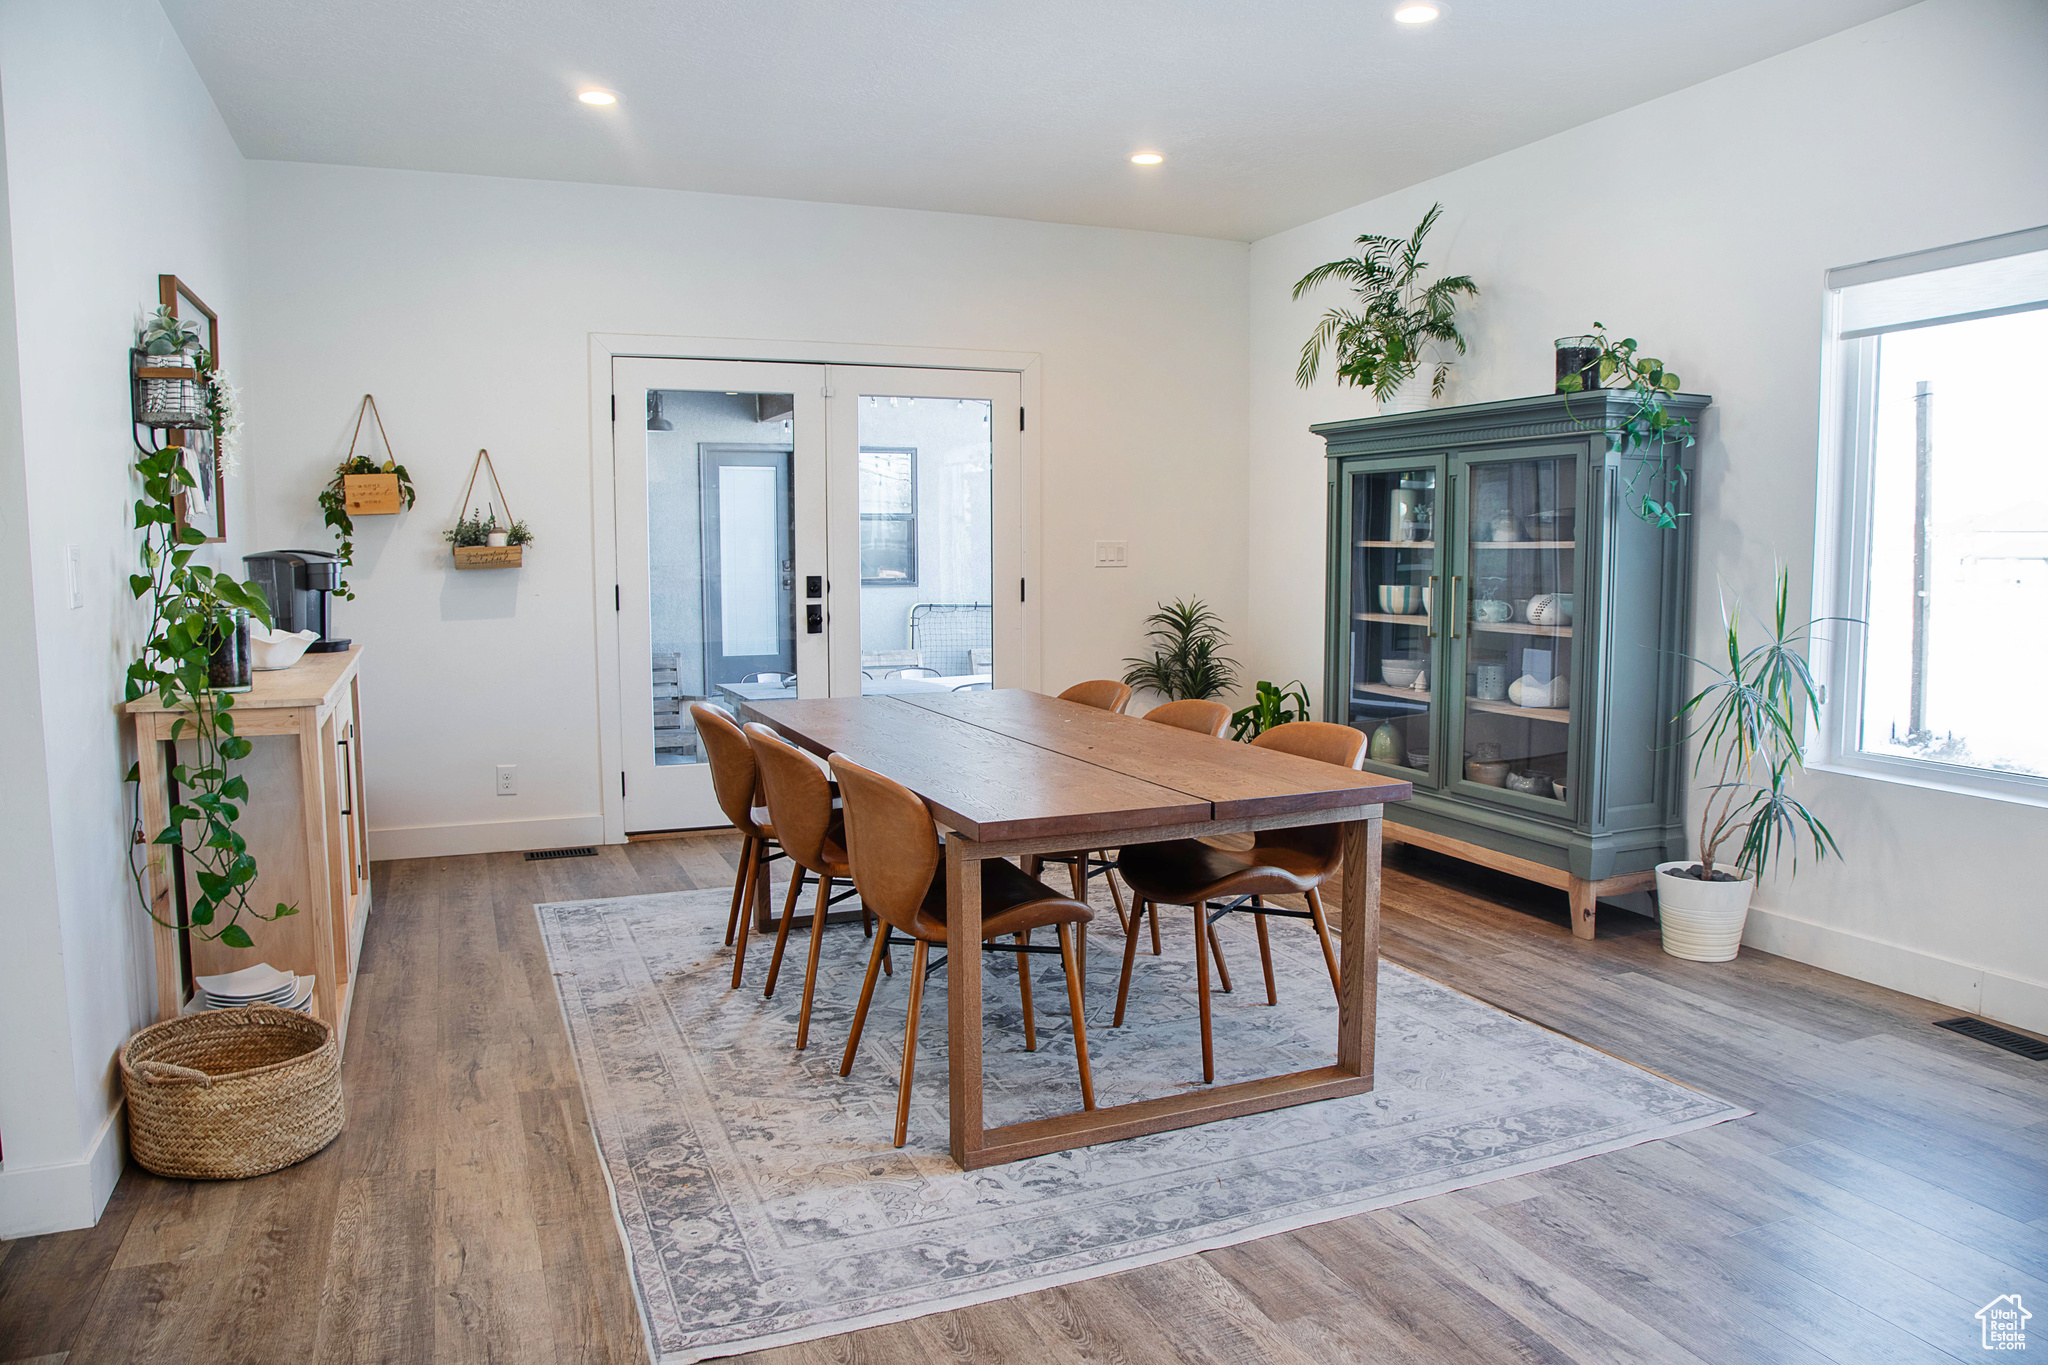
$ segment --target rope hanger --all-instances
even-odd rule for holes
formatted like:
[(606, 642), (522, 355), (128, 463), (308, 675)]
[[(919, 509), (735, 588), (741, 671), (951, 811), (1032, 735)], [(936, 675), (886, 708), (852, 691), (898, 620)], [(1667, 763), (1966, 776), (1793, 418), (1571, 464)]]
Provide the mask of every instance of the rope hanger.
[(373, 396), (366, 393), (359, 408), (357, 419), (345, 463), (355, 458), (356, 445), (361, 434), (364, 416), (367, 414), (375, 418), (377, 434), (386, 448), (388, 461), (396, 465), (396, 454), (381, 421), (381, 414), (376, 407)]
[(506, 505), (506, 517), (503, 524), (507, 529), (513, 524), (514, 520), (502, 486), (487, 450), (480, 448), (478, 456), (472, 467), (472, 473), (461, 504), (458, 510), (458, 519), (468, 516), (472, 510), (470, 500), (479, 472), (489, 467), (492, 483), (497, 492), (499, 501)]

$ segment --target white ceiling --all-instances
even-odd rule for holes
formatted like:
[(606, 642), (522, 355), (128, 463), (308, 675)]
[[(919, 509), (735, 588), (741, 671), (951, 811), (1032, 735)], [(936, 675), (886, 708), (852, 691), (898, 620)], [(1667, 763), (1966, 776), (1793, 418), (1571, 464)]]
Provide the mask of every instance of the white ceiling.
[[(1418, 29), (1392, 23), (1390, 0), (454, 0), (162, 0), (247, 157), (606, 183), (960, 212), (1253, 240), (1906, 7), (1898, 0), (1443, 0), (1444, 18)], [(572, 97), (588, 84), (616, 90), (618, 106), (592, 110)], [(1140, 170), (1126, 158), (1148, 148), (1166, 154), (1164, 166)]]

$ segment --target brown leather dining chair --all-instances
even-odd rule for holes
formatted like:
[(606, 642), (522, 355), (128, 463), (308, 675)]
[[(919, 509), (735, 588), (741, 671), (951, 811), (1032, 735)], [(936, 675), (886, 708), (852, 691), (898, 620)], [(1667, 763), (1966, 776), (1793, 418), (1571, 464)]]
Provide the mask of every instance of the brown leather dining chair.
[[(830, 905), (856, 894), (850, 886), (836, 898), (831, 893), (834, 882), (851, 880), (842, 816), (834, 804), (831, 783), (816, 763), (763, 724), (750, 722), (743, 728), (758, 765), (761, 785), (779, 844), (799, 869), (787, 892), (763, 997), (772, 998), (799, 896), (807, 874), (818, 877), (818, 893), (810, 921), (810, 935), (796, 1045), (799, 1050), (806, 1048), (824, 927)], [(872, 934), (872, 915), (863, 909), (863, 931)]]
[(743, 836), (741, 863), (736, 877), (725, 942), (730, 947), (738, 938), (730, 988), (738, 989), (747, 947), (752, 908), (759, 905), (765, 913), (771, 883), (766, 864), (783, 857), (760, 788), (755, 755), (742, 730), (722, 708), (702, 701), (691, 703), (690, 712), (709, 761), (715, 794), (723, 814)]
[[(1127, 915), (1121, 892), (1112, 873), (1112, 864), (1103, 850), (1085, 850), (1037, 855), (1024, 864), (1035, 876), (1040, 863), (1061, 863), (1069, 866), (1074, 897), (1084, 903), (1087, 899), (1086, 883), (1094, 877), (1107, 877), (1120, 925), (1128, 925)], [(1133, 695), (1133, 689), (1127, 684), (1111, 679), (1097, 679), (1075, 684), (1058, 694), (1058, 699), (1121, 714)]]
[[(928, 949), (935, 943), (960, 952), (968, 946), (948, 943), (945, 878), (940, 873), (940, 844), (932, 817), (920, 798), (899, 783), (836, 754), (829, 761), (841, 788), (853, 879), (863, 901), (883, 921), (871, 956), (840, 1072), (850, 1074), (877, 981), (892, 941), (899, 932), (914, 943), (894, 1138), (896, 1148), (905, 1145), (924, 983), (929, 970), (941, 964), (928, 963)], [(1027, 1051), (1036, 1049), (1028, 955), (1056, 950), (1029, 942), (1032, 929), (1054, 926), (1066, 979), (1084, 1110), (1095, 1107), (1073, 930), (1093, 918), (1086, 903), (1058, 896), (1003, 858), (979, 862), (983, 908), (981, 951), (1017, 954)]]
[[(1257, 832), (1250, 850), (1227, 850), (1193, 839), (1130, 846), (1122, 850), (1117, 865), (1133, 894), (1135, 912), (1127, 939), (1113, 1027), (1122, 1024), (1136, 954), (1137, 924), (1149, 906), (1188, 905), (1194, 910), (1198, 993), (1205, 1083), (1214, 1079), (1209, 970), (1215, 920), (1236, 910), (1255, 915), (1269, 1004), (1278, 1003), (1265, 917), (1272, 915), (1311, 919), (1318, 935), (1333, 989), (1341, 995), (1339, 968), (1318, 889), (1340, 868), (1341, 827), (1333, 824)], [(1305, 720), (1274, 727), (1251, 741), (1254, 745), (1355, 769), (1361, 766), (1368, 738), (1354, 727)], [(1308, 913), (1264, 905), (1263, 897), (1280, 894), (1304, 894)], [(1227, 898), (1236, 900), (1211, 912), (1210, 902)]]

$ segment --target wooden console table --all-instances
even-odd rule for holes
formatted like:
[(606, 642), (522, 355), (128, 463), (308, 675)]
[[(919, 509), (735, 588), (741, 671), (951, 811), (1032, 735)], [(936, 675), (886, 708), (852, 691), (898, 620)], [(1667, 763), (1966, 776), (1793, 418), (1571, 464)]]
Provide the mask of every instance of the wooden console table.
[[(250, 792), (237, 826), (259, 866), (249, 903), (266, 909), (280, 902), (298, 905), (298, 914), (274, 922), (244, 921), (255, 946), (239, 950), (165, 925), (181, 918), (167, 849), (150, 859), (147, 887), (158, 921), (154, 936), (159, 1020), (173, 1017), (186, 1005), (190, 977), (228, 972), (261, 962), (317, 979), (312, 1011), (345, 1038), (356, 961), (371, 899), (358, 718), (360, 645), (343, 652), (309, 654), (290, 669), (254, 673), (252, 691), (234, 698), (236, 733), (252, 740), (252, 752), (232, 770), (246, 779)], [(125, 707), (135, 721), (144, 840), (152, 840), (167, 826), (171, 801), (171, 729), (182, 713), (162, 707), (154, 693)]]

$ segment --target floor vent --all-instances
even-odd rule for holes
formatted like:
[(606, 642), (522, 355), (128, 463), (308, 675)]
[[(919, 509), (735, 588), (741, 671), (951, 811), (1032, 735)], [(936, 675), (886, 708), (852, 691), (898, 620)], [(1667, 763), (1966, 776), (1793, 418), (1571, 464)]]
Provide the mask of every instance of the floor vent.
[(596, 856), (596, 851), (592, 846), (526, 852), (524, 856), (527, 861), (536, 861)]
[(1946, 1029), (2036, 1061), (2048, 1060), (2048, 1042), (1975, 1018), (1967, 1017), (1936, 1022), (1935, 1027)]

